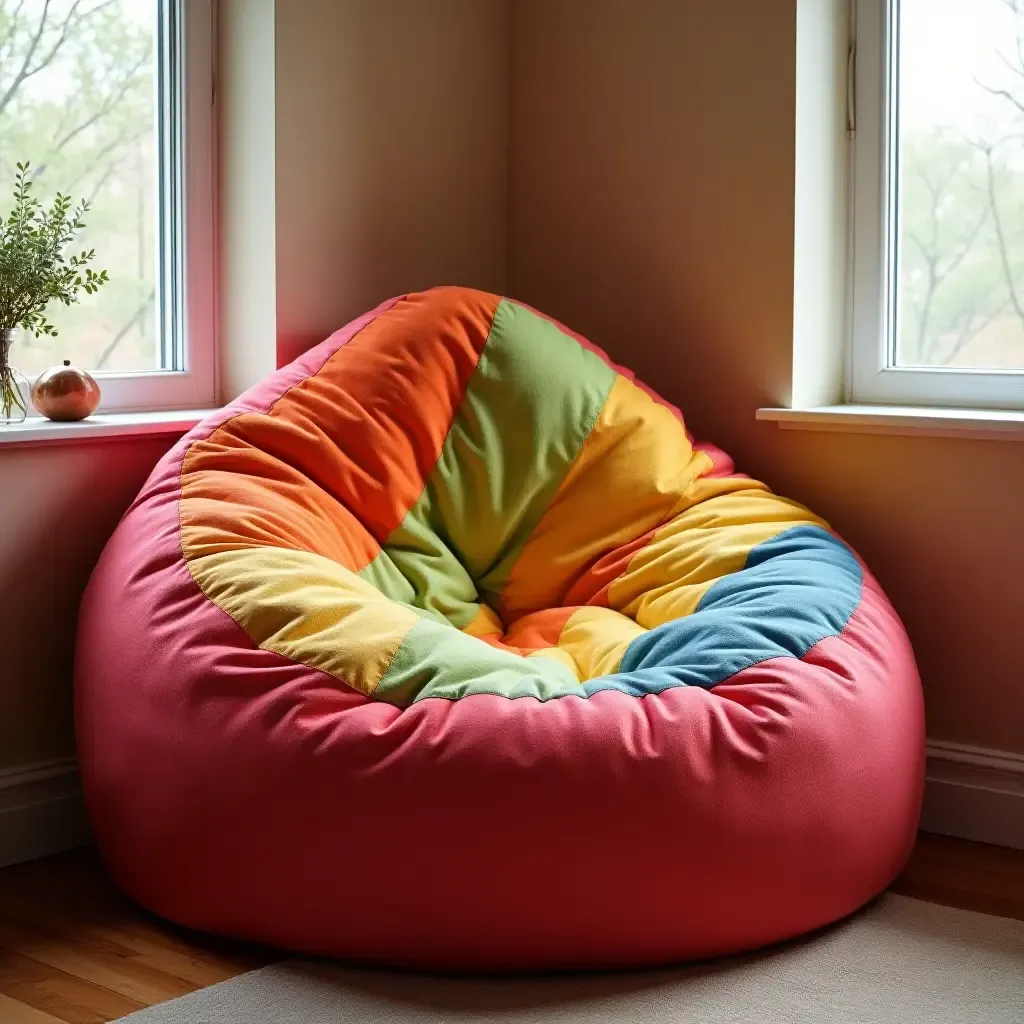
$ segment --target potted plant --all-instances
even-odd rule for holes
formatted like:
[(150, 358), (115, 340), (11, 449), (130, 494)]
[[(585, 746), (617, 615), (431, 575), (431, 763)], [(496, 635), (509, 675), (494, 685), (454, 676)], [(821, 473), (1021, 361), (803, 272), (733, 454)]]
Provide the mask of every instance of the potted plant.
[(94, 249), (74, 254), (67, 251), (74, 238), (85, 226), (83, 219), (90, 206), (84, 199), (73, 209), (71, 198), (58, 192), (48, 211), (32, 194), (33, 182), (29, 174), (29, 163), (16, 164), (13, 211), (0, 224), (0, 423), (21, 422), (27, 413), (26, 398), (20, 386), (28, 381), (10, 364), (10, 349), (18, 326), (35, 334), (56, 336), (59, 332), (45, 319), (45, 310), (53, 299), (68, 305), (75, 303), (81, 291), (92, 294), (109, 279), (106, 271), (96, 271), (88, 266), (96, 256)]

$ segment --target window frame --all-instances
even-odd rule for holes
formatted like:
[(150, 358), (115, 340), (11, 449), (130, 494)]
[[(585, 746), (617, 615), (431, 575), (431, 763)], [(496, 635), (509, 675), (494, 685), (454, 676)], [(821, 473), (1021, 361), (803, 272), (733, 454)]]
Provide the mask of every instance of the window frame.
[(160, 13), (170, 27), (157, 48), (157, 85), (159, 205), (162, 213), (158, 221), (157, 340), (169, 369), (96, 374), (103, 395), (101, 413), (202, 408), (214, 404), (217, 396), (215, 218), (215, 120), (214, 99), (215, 0), (160, 0)]
[(899, 197), (898, 108), (893, 100), (898, 73), (899, 0), (852, 0), (854, 122), (851, 126), (850, 211), (851, 254), (849, 343), (847, 365), (847, 400), (851, 403), (1018, 409), (1024, 407), (1024, 370), (991, 371), (962, 368), (926, 368), (893, 366), (894, 343), (898, 312), (895, 308), (899, 269), (899, 238), (893, 227)]

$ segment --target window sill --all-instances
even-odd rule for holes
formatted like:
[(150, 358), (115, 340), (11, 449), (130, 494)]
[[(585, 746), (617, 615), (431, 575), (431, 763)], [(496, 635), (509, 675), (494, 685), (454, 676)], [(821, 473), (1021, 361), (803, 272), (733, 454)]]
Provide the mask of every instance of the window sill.
[(939, 437), (966, 437), (978, 439), (1024, 440), (1024, 410), (968, 409), (933, 407), (866, 405), (849, 404), (798, 409), (776, 408), (759, 408), (756, 414), (758, 420), (776, 422), (781, 429)]
[(96, 414), (80, 422), (54, 422), (33, 415), (20, 425), (0, 426), (0, 449), (12, 446), (35, 446), (57, 444), (70, 444), (145, 436), (182, 435), (212, 411), (208, 409)]

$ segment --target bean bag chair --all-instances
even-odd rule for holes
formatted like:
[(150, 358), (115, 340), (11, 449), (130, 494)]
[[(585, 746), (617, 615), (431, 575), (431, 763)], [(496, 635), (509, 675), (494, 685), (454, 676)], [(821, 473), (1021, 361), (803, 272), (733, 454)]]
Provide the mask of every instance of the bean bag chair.
[(898, 617), (858, 557), (815, 514), (735, 471), (723, 452), (691, 440), (679, 412), (586, 341), (522, 304), (469, 289), (443, 288), (384, 302), (195, 428), (163, 458), (109, 542), (83, 598), (77, 652), (77, 728), (84, 791), (96, 836), (115, 879), (146, 908), (190, 927), (356, 961), (469, 971), (638, 966), (744, 950), (793, 936), (843, 917), (885, 888), (902, 866), (914, 841), (923, 781), (923, 706), (912, 652)]

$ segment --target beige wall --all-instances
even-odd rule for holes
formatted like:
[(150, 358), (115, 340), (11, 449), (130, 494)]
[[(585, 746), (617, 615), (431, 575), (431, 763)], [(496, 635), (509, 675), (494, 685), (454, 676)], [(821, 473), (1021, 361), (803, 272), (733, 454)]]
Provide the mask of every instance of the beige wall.
[(724, 0), (715, 4), (671, 0), (518, 0), (512, 6), (509, 290), (588, 334), (682, 406), (694, 431), (725, 446), (744, 469), (821, 511), (864, 555), (904, 617), (919, 656), (931, 737), (1024, 752), (1024, 661), (1021, 657), (1021, 611), (1024, 607), (1024, 446), (1018, 443), (783, 432), (754, 418), (757, 406), (784, 404), (790, 393), (793, 347), (796, 4), (793, 0)]
[(344, 323), (394, 294), (447, 282), (501, 291), (505, 285), (507, 126), (507, 12), (504, 0), (292, 0), (277, 3), (276, 82), (277, 303), (279, 360), (284, 363)]
[(446, 283), (462, 283), (500, 292), (505, 286), (508, 121), (507, 8), (505, 0), (244, 0), (224, 0), (218, 29), (221, 196), (221, 397), (230, 398), (361, 313), (394, 294)]
[(0, 535), (0, 590), (4, 597), (0, 614), (0, 769), (73, 754), (71, 683), (77, 606), (92, 567), (119, 518), (173, 438), (146, 438), (130, 441), (0, 449), (0, 491), (3, 508)]

